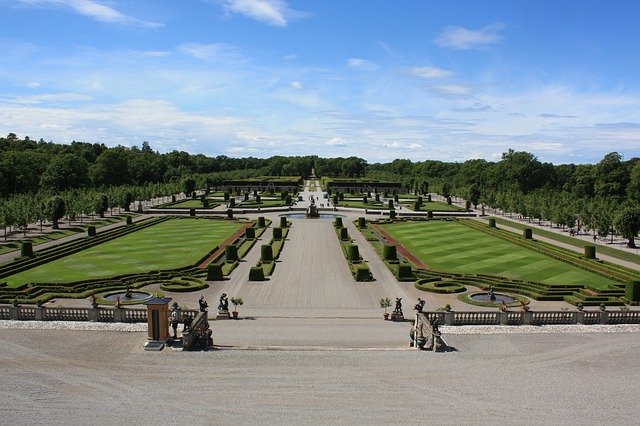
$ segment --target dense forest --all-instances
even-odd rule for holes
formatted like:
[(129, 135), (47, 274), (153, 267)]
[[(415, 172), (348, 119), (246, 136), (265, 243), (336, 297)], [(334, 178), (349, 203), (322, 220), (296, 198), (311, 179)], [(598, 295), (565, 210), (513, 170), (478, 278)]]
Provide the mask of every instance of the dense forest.
[(418, 162), (402, 159), (383, 164), (369, 164), (361, 157), (333, 158), (278, 156), (265, 159), (250, 157), (246, 158), (214, 157), (177, 151), (162, 154), (153, 150), (148, 142), (143, 142), (140, 147), (108, 147), (104, 145), (79, 142), (64, 144), (18, 138), (14, 133), (0, 139), (0, 225), (7, 227), (21, 227), (38, 220), (55, 220), (59, 215), (98, 214), (117, 206), (127, 207), (132, 202), (184, 191), (184, 181), (195, 182), (198, 188), (219, 186), (228, 180), (262, 176), (310, 176), (314, 169), (317, 176), (358, 177), (398, 182), (409, 191), (420, 193), (434, 192), (444, 196), (457, 196), (468, 200), (474, 205), (480, 204), (536, 219), (545, 219), (562, 226), (589, 228), (603, 237), (615, 232), (629, 238), (638, 233), (640, 196), (640, 157), (624, 161), (618, 153), (609, 153), (597, 164), (568, 164), (556, 165), (540, 162), (533, 154), (508, 150), (497, 163), (478, 159), (452, 163), (430, 160)]

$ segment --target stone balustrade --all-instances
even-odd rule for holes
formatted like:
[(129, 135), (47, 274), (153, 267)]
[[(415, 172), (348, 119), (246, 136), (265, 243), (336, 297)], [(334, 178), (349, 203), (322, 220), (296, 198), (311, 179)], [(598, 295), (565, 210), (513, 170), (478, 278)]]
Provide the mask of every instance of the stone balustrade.
[(509, 311), (503, 312), (423, 312), (429, 320), (437, 317), (439, 325), (544, 325), (597, 324), (640, 324), (640, 311), (531, 311), (513, 312)]
[[(139, 308), (84, 308), (62, 307), (51, 307), (15, 306), (0, 305), (0, 320), (26, 320), (59, 321), (82, 321), (105, 322), (142, 323), (147, 322), (147, 310)], [(198, 310), (188, 309), (183, 309), (182, 312), (187, 313), (194, 317), (198, 314)]]

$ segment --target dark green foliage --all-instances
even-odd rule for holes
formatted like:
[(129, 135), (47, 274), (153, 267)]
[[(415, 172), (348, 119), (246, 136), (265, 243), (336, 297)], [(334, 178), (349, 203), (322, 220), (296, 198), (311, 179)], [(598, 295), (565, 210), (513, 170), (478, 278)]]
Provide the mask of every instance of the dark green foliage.
[(489, 218), (489, 227), (491, 228), (495, 228), (496, 226), (496, 222), (495, 218)]
[(367, 196), (363, 196), (363, 199), (362, 200), (364, 204), (367, 204), (368, 200), (368, 197)]
[(189, 216), (191, 217), (195, 217), (196, 214), (195, 209), (191, 208), (189, 210)]
[(228, 261), (235, 261), (239, 260), (238, 255), (238, 248), (236, 245), (232, 244), (225, 247), (225, 260)]
[(399, 201), (399, 197), (398, 194), (394, 193), (396, 192), (394, 191), (393, 199), (396, 203), (397, 202)]
[(354, 244), (351, 244), (347, 245), (347, 250), (348, 260), (352, 262), (360, 260), (359, 249), (358, 251), (358, 246)]
[(372, 281), (373, 279), (372, 275), (370, 270), (366, 264), (360, 264), (354, 267), (354, 275), (355, 281), (361, 282), (364, 281)]
[(236, 203), (235, 198), (230, 198), (229, 201), (229, 207), (235, 207)]
[(281, 228), (285, 228), (288, 227), (288, 221), (286, 217), (282, 216), (280, 218), (280, 226)]
[(427, 197), (427, 202), (432, 202), (432, 198), (431, 194), (428, 194)]
[(335, 205), (339, 204), (338, 203), (338, 197), (339, 196), (336, 195), (332, 196), (332, 203)]
[(396, 211), (394, 210), (390, 210), (389, 215), (390, 219), (392, 219), (392, 220), (396, 218)]
[(366, 219), (363, 217), (359, 217), (357, 220), (357, 227), (360, 228), (365, 228), (366, 226)]
[(58, 229), (58, 222), (64, 215), (66, 211), (66, 205), (64, 199), (58, 196), (48, 199), (46, 207), (47, 213), (47, 217), (52, 221), (52, 225), (53, 229)]
[(398, 260), (397, 255), (397, 249), (395, 245), (384, 245), (383, 248), (383, 259), (386, 260)]
[(625, 298), (632, 302), (640, 302), (640, 280), (633, 280), (626, 283), (625, 288)]
[(588, 259), (596, 259), (596, 247), (592, 245), (587, 245), (585, 246), (584, 247), (584, 257)]
[(446, 201), (448, 205), (451, 205), (452, 204), (452, 200), (450, 196), (446, 198)]
[(260, 228), (264, 228), (266, 226), (265, 223), (265, 217), (261, 216), (259, 218), (258, 216), (257, 226)]
[(245, 235), (247, 239), (254, 239), (255, 237), (255, 228), (251, 227), (247, 227), (245, 231)]
[(96, 227), (92, 225), (89, 225), (87, 229), (87, 234), (89, 237), (93, 237), (96, 236)]
[(223, 197), (224, 197), (224, 201), (228, 201), (230, 200), (230, 196), (229, 192), (224, 192)]
[(375, 201), (378, 202), (380, 201), (380, 194), (376, 193), (375, 194)]
[(261, 196), (259, 193), (257, 196), (256, 194), (255, 200), (257, 203), (261, 203)]
[(227, 218), (232, 219), (233, 217), (233, 210), (231, 209), (227, 209)]
[(292, 201), (292, 199), (291, 195), (286, 195), (285, 200), (285, 204), (287, 205), (291, 205)]
[(421, 203), (417, 201), (414, 201), (414, 210), (418, 211), (419, 209), (420, 211)]
[(468, 200), (466, 200), (465, 203), (465, 208), (468, 212), (471, 208), (471, 202)]
[(244, 201), (248, 201), (249, 199), (249, 194), (250, 193), (246, 192), (244, 194)]
[(261, 246), (261, 256), (260, 260), (264, 262), (273, 261), (273, 249), (271, 245), (267, 244)]
[(389, 209), (393, 209), (394, 207), (394, 201), (391, 199), (389, 199), (388, 202), (388, 207)]
[(32, 242), (30, 241), (23, 241), (21, 244), (21, 257), (32, 257), (33, 255), (33, 249)]
[(406, 264), (399, 264), (397, 270), (397, 276), (396, 278), (401, 281), (404, 280), (411, 279), (413, 276), (412, 270), (410, 265)]
[(264, 271), (262, 267), (258, 266), (256, 267), (251, 267), (249, 274), (249, 281), (264, 281), (265, 279)]
[(432, 210), (428, 210), (427, 213), (427, 218), (433, 218), (433, 212)]
[(523, 237), (526, 239), (532, 239), (532, 237), (533, 233), (531, 228), (527, 228), (523, 229)]
[(341, 217), (336, 217), (334, 221), (334, 226), (337, 228), (342, 228), (343, 226), (343, 222)]
[(181, 292), (190, 292), (202, 290), (208, 287), (208, 284), (201, 280), (197, 278), (193, 277), (175, 277), (168, 283), (164, 283), (159, 286), (162, 291)]
[(212, 263), (207, 266), (207, 280), (210, 281), (218, 281), (223, 280), (223, 276), (222, 265), (218, 263)]
[(349, 238), (348, 229), (344, 227), (340, 228), (339, 227), (340, 233), (340, 239), (343, 240), (348, 240)]
[(209, 200), (205, 198), (200, 202), (202, 202), (202, 206), (204, 209), (208, 209), (209, 207)]
[(273, 229), (273, 237), (275, 240), (279, 240), (282, 239), (283, 232), (282, 228), (278, 227), (274, 228)]

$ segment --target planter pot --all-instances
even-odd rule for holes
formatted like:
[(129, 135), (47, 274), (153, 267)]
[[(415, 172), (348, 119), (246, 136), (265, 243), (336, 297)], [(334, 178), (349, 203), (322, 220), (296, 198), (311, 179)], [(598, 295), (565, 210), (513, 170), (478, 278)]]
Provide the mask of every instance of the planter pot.
[(234, 319), (237, 319), (238, 317), (238, 313), (237, 311), (233, 311), (232, 314)]
[(383, 313), (384, 320), (388, 320), (389, 318), (389, 313)]

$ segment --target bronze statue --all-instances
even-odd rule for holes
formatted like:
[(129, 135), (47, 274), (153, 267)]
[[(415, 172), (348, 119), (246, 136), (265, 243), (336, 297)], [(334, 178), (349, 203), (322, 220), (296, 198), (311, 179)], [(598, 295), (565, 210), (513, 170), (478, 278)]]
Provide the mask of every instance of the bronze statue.
[(223, 293), (220, 298), (218, 309), (219, 312), (228, 312), (228, 301), (226, 293)]
[(414, 310), (415, 310), (419, 313), (421, 313), (423, 311), (426, 301), (425, 301), (420, 298), (418, 298), (418, 303), (414, 306)]
[(402, 314), (402, 304), (401, 302), (402, 298), (396, 298), (394, 313)]
[(206, 312), (206, 311), (208, 307), (208, 303), (204, 300), (204, 296), (200, 296), (202, 297), (198, 300), (200, 312)]

